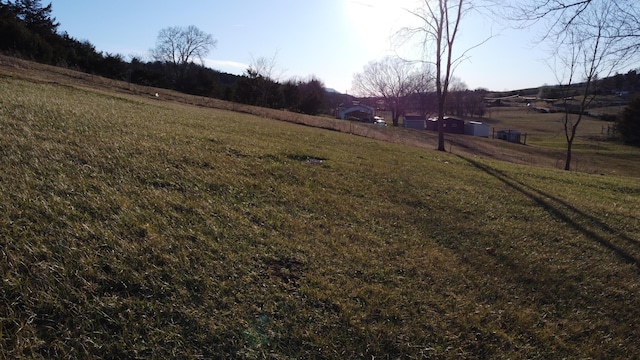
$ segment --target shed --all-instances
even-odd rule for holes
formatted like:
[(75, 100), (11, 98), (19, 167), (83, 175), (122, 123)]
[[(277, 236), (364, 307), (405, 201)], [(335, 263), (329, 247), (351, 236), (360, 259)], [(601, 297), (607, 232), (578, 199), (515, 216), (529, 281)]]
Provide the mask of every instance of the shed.
[(497, 135), (496, 133), (498, 139), (504, 140), (515, 143), (520, 143), (521, 141), (521, 132), (517, 130), (513, 130), (509, 129), (510, 130), (501, 130), (497, 131)]
[[(465, 125), (463, 120), (452, 117), (444, 117), (443, 129), (445, 133), (461, 134), (465, 134)], [(437, 131), (438, 129), (438, 118), (430, 118), (427, 122), (427, 129)]]
[(465, 131), (464, 120), (455, 118), (453, 117), (446, 117), (442, 120), (444, 120), (444, 133), (464, 134)]
[(426, 128), (427, 130), (436, 131), (438, 130), (437, 126), (438, 122), (438, 119), (436, 118), (428, 118), (426, 122)]
[(465, 134), (480, 137), (487, 137), (488, 139), (490, 132), (490, 126), (481, 122), (474, 121), (470, 121), (464, 125), (465, 133)]
[(425, 118), (421, 116), (407, 115), (404, 116), (403, 124), (405, 128), (423, 130), (425, 130), (427, 125), (426, 122), (427, 122)]

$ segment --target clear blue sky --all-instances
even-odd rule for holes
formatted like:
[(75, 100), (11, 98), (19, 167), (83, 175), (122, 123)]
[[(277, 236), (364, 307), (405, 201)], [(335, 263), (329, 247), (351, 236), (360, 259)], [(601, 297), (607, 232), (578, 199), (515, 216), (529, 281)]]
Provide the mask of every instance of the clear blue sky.
[[(60, 24), (60, 30), (79, 40), (88, 40), (99, 51), (121, 54), (128, 60), (130, 55), (134, 55), (148, 59), (148, 50), (153, 48), (159, 31), (165, 27), (194, 25), (215, 38), (218, 46), (207, 55), (206, 65), (214, 69), (235, 74), (242, 74), (254, 58), (275, 58), (280, 81), (295, 77), (306, 78), (314, 74), (328, 86), (341, 92), (350, 91), (353, 74), (360, 72), (367, 63), (393, 53), (390, 36), (414, 18), (404, 8), (415, 8), (413, 0), (155, 0), (50, 0), (53, 5), (53, 15)], [(501, 30), (487, 18), (472, 16), (464, 19), (459, 49), (466, 49), (486, 38), (492, 32), (498, 35), (468, 53), (470, 57), (457, 68), (455, 75), (471, 89), (482, 87), (498, 91), (517, 89), (556, 83), (555, 77), (543, 60), (548, 56), (543, 48), (533, 46), (534, 31)]]

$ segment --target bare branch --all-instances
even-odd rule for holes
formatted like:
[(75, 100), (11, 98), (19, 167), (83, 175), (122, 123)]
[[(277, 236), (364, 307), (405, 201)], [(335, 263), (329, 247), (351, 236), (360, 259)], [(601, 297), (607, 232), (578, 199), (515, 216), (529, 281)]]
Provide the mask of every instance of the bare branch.
[[(415, 10), (406, 10), (420, 22), (420, 26), (406, 28), (399, 32), (400, 36), (404, 36), (405, 40), (418, 38), (423, 54), (421, 62), (435, 66), (435, 89), (438, 102), (439, 132), (438, 149), (444, 152), (444, 135), (441, 126), (443, 122), (446, 100), (451, 79), (456, 69), (464, 60), (468, 59), (468, 55), (471, 50), (487, 42), (493, 35), (473, 46), (459, 53), (454, 52), (454, 46), (458, 38), (464, 16), (471, 11), (480, 9), (481, 0), (422, 0), (421, 7)], [(493, 2), (486, 0), (487, 5)], [(486, 9), (489, 5), (481, 7)]]
[(159, 32), (155, 48), (151, 50), (153, 58), (157, 60), (170, 63), (179, 66), (192, 62), (194, 58), (198, 58), (202, 63), (204, 58), (209, 52), (211, 48), (215, 48), (217, 41), (209, 34), (205, 33), (193, 25), (186, 28), (176, 27), (172, 27), (164, 28)]

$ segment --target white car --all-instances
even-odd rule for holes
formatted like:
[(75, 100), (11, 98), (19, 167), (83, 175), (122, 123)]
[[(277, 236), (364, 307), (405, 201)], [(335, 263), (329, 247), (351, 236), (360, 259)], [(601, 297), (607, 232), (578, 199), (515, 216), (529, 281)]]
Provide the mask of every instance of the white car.
[(387, 126), (387, 124), (385, 120), (383, 118), (379, 117), (376, 116), (375, 118), (374, 116), (374, 120), (373, 124), (381, 126)]

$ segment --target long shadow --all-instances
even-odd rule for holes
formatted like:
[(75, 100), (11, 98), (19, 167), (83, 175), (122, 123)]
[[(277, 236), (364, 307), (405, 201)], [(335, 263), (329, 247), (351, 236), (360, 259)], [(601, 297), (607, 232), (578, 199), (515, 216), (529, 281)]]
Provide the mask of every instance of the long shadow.
[[(578, 222), (575, 218), (579, 217), (591, 223), (602, 231), (606, 232), (640, 249), (640, 242), (620, 232), (596, 217), (586, 213), (563, 200), (534, 188), (531, 186), (508, 176), (503, 172), (464, 156), (459, 155), (457, 156), (466, 161), (475, 167), (494, 177), (506, 185), (524, 195), (534, 201), (556, 218), (561, 220), (586, 236), (594, 240), (603, 246), (614, 252), (622, 259), (628, 263), (634, 264), (640, 270), (640, 260), (620, 247), (591, 229), (585, 227)], [(566, 208), (566, 211), (562, 211), (560, 207)], [(573, 218), (568, 212), (575, 214)]]

